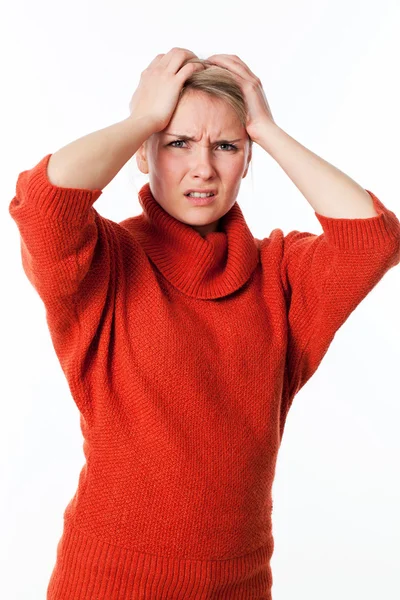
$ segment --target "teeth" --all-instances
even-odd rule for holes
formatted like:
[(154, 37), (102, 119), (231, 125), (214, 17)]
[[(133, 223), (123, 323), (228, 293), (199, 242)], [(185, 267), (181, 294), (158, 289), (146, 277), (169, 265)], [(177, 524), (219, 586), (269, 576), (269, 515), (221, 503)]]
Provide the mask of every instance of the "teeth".
[(191, 197), (203, 198), (215, 195), (212, 193), (201, 193), (194, 192), (187, 194), (187, 195)]

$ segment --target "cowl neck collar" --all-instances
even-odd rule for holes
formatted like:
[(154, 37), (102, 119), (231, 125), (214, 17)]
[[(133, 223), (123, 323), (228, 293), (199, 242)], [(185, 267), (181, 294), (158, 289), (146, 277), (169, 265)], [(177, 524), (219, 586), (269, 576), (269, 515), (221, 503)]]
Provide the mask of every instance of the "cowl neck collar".
[(246, 223), (239, 205), (235, 202), (229, 211), (221, 218), (219, 231), (209, 233), (203, 238), (196, 230), (167, 213), (155, 199), (147, 182), (139, 191), (139, 201), (143, 210), (142, 214), (134, 218), (136, 225), (136, 234), (139, 242), (148, 256), (167, 280), (175, 287), (185, 294), (196, 298), (207, 299), (223, 297), (236, 291), (249, 280), (259, 260), (259, 252), (257, 243)]

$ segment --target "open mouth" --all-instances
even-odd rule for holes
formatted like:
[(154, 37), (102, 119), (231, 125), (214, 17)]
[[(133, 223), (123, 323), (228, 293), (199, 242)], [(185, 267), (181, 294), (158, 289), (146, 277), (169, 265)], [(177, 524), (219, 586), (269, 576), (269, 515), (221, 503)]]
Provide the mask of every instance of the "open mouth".
[(216, 196), (216, 194), (214, 194), (202, 197), (203, 196), (192, 196), (189, 194), (184, 194), (192, 204), (199, 205), (205, 205), (209, 204), (213, 202)]
[(205, 196), (192, 195), (189, 193), (187, 194), (185, 194), (185, 196), (195, 198), (205, 198), (214, 196), (216, 194), (212, 193), (208, 194)]

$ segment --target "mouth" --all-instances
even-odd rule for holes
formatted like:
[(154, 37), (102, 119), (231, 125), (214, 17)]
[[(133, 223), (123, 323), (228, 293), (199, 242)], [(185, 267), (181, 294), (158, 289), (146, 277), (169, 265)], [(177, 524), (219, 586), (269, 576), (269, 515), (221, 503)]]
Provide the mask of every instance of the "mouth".
[(184, 194), (187, 196), (190, 194), (200, 194), (205, 195), (203, 194), (212, 195), (216, 195), (217, 193), (217, 189), (203, 190), (198, 189), (200, 190), (191, 189), (193, 190), (189, 190)]
[(190, 202), (195, 205), (207, 205), (212, 203), (215, 199), (217, 195), (217, 193), (214, 194), (209, 196), (203, 197), (194, 197), (187, 195), (189, 194), (184, 194), (188, 200)]

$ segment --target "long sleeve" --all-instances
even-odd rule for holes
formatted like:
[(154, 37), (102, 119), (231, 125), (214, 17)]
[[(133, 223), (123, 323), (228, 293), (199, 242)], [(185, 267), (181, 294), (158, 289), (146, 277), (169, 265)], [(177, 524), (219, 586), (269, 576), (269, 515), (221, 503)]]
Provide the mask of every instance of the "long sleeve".
[(323, 227), (323, 234), (317, 235), (307, 232), (292, 231), (285, 237), (281, 271), (282, 283), (288, 299), (288, 344), (287, 365), (290, 401), (317, 369), (337, 331), (357, 306), (377, 284), (388, 270), (400, 262), (400, 223), (395, 214), (386, 208), (374, 194), (366, 190), (371, 195), (378, 215), (370, 218), (354, 219), (331, 218), (314, 212)]
[[(25, 273), (43, 301), (46, 311), (46, 318), (55, 350), (68, 380), (71, 385), (72, 367), (81, 338), (82, 319), (78, 317), (78, 304), (86, 297), (91, 306), (97, 305), (97, 319), (105, 301), (112, 271), (110, 246), (113, 242), (111, 222), (99, 215), (92, 205), (102, 194), (101, 190), (91, 190), (64, 188), (52, 185), (47, 176), (47, 167), (51, 154), (47, 154), (35, 167), (20, 174), (16, 186), (16, 194), (9, 206), (9, 212), (19, 228), (22, 263)], [(85, 398), (74, 396), (79, 408), (84, 415), (87, 408)], [(87, 276), (91, 268), (90, 282)]]

